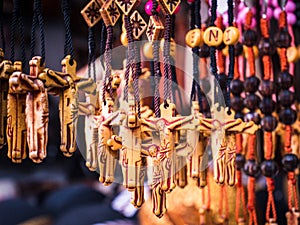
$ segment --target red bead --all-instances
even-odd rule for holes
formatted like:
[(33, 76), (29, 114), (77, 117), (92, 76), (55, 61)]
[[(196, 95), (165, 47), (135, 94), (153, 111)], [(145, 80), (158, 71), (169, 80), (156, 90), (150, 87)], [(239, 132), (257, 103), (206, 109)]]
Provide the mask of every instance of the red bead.
[[(152, 12), (153, 4), (152, 0), (150, 1), (149, 1), (146, 3), (144, 8), (146, 13), (150, 16), (152, 15)], [(158, 13), (160, 10), (160, 9), (159, 4), (156, 10)]]

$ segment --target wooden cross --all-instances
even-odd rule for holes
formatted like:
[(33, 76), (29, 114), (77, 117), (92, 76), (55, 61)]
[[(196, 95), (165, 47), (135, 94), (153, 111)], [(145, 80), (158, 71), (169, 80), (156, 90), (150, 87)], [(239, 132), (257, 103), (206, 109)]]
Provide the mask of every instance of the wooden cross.
[(236, 180), (235, 177), (235, 156), (236, 148), (235, 133), (241, 133), (254, 134), (259, 127), (252, 121), (248, 122), (244, 122), (240, 119), (234, 119), (234, 114), (232, 113), (229, 115), (224, 107), (219, 107), (219, 105), (215, 103), (213, 110), (214, 115), (214, 119), (211, 121), (213, 126), (212, 133), (211, 138), (212, 136), (211, 143), (213, 152), (214, 168), (214, 179), (217, 183), (222, 184), (226, 181), (227, 185), (233, 186)]
[(175, 162), (176, 158), (175, 149), (175, 140), (176, 132), (180, 130), (187, 129), (192, 129), (196, 126), (191, 122), (195, 121), (193, 116), (185, 117), (175, 117), (175, 105), (169, 101), (167, 106), (163, 103), (160, 107), (161, 113), (161, 117), (159, 118), (143, 119), (142, 121), (143, 129), (151, 131), (158, 131), (160, 139), (159, 148), (160, 154), (164, 155), (163, 156), (161, 162), (163, 166), (163, 176), (161, 184), (162, 191), (170, 191), (174, 189), (176, 185), (175, 182)]
[(4, 54), (1, 48), (0, 49), (0, 99), (0, 149), (2, 149), (3, 145), (6, 144), (6, 132), (7, 110), (7, 97), (9, 86), (9, 82), (8, 82), (11, 75), (14, 71), (14, 69), (11, 61), (7, 60), (3, 60), (4, 56)]

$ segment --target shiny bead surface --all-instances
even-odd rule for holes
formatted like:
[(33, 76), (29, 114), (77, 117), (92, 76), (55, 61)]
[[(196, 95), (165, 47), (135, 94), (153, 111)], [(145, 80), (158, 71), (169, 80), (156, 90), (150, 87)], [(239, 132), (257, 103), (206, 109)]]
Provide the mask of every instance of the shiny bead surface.
[(289, 71), (283, 71), (279, 73), (277, 79), (277, 86), (282, 89), (289, 89), (293, 84), (293, 77), (292, 75), (287, 72)]
[(231, 99), (231, 108), (235, 111), (242, 111), (244, 107), (243, 100), (240, 96), (233, 96)]
[(222, 43), (223, 39), (223, 33), (221, 29), (217, 27), (208, 27), (204, 32), (203, 37), (204, 43), (205, 43), (209, 46), (218, 46)]
[(250, 76), (252, 77), (248, 77), (245, 81), (244, 84), (244, 88), (246, 92), (253, 93), (255, 93), (258, 89), (260, 82), (260, 80), (255, 76)]
[(202, 30), (197, 28), (197, 29), (190, 30), (186, 35), (185, 38), (186, 45), (192, 48), (198, 47), (199, 46), (203, 44)]
[(259, 124), (260, 124), (261, 119), (259, 114), (255, 112), (248, 112), (250, 113), (246, 113), (244, 117), (244, 121), (247, 122), (253, 121), (254, 123), (258, 125)]
[(287, 51), (287, 55), (288, 61), (289, 63), (293, 63), (297, 61), (299, 58), (298, 51), (297, 47), (293, 46), (292, 46), (288, 48)]
[(270, 98), (263, 98), (260, 103), (259, 106), (259, 107), (263, 114), (271, 114), (275, 109), (275, 102)]
[(298, 167), (298, 163), (299, 161), (298, 157), (294, 154), (288, 153), (290, 154), (285, 154), (282, 159), (282, 162), (281, 160), (284, 170), (288, 172), (292, 172)]
[(235, 79), (231, 81), (230, 86), (231, 93), (235, 95), (239, 95), (243, 92), (244, 88), (243, 82), (239, 79)]
[(238, 41), (240, 36), (240, 32), (239, 31), (236, 27), (230, 26), (226, 28), (223, 34), (223, 41), (225, 45), (235, 45)]
[(239, 153), (237, 154), (236, 155), (236, 169), (238, 170), (242, 170), (244, 166), (245, 162), (245, 158), (244, 155), (243, 155)]
[(153, 50), (152, 43), (148, 42), (146, 42), (143, 47), (143, 53), (145, 57), (149, 59), (153, 59)]
[(121, 36), (120, 37), (120, 41), (123, 46), (127, 47), (128, 45), (128, 41), (126, 32), (122, 32)]
[(282, 48), (288, 48), (290, 46), (291, 42), (291, 37), (287, 29), (285, 28), (286, 29), (281, 29), (275, 36), (275, 42), (277, 47)]
[(264, 39), (260, 39), (262, 40), (260, 41), (258, 46), (260, 55), (270, 55), (274, 53), (275, 51), (274, 45), (273, 44), (271, 40), (272, 39), (262, 38)]
[(244, 171), (246, 174), (247, 175), (251, 177), (256, 177), (256, 178), (260, 176), (261, 172), (260, 167), (256, 161), (252, 159), (248, 159), (250, 160), (247, 160), (244, 166)]
[(280, 92), (278, 96), (278, 100), (281, 105), (285, 107), (288, 107), (292, 105), (295, 99), (294, 97), (294, 93), (288, 90), (284, 90), (280, 91)]
[(204, 44), (200, 47), (199, 52), (199, 57), (201, 58), (205, 58), (209, 57), (210, 53), (209, 48), (209, 46), (205, 44)]
[(258, 35), (256, 31), (252, 30), (246, 30), (243, 34), (243, 44), (247, 46), (247, 47), (251, 47), (257, 44), (258, 40)]
[(262, 162), (261, 167), (262, 174), (266, 177), (270, 177), (274, 178), (277, 175), (278, 171), (278, 167), (277, 163), (273, 160), (264, 160), (266, 161)]
[(249, 96), (248, 94), (244, 100), (244, 104), (246, 108), (247, 107), (250, 110), (254, 110), (258, 107), (260, 100), (260, 99), (257, 95), (253, 94), (249, 94)]
[(277, 122), (278, 123), (276, 118), (270, 115), (266, 115), (268, 116), (263, 117), (261, 121), (261, 126), (264, 131), (271, 132), (275, 130), (277, 126)]
[(264, 96), (270, 96), (274, 93), (275, 93), (276, 88), (274, 82), (269, 80), (263, 80), (262, 79), (261, 84), (259, 88), (260, 93)]
[(291, 125), (295, 122), (297, 118), (297, 114), (295, 110), (288, 108), (281, 110), (279, 114), (279, 116), (280, 122), (281, 122), (286, 125)]

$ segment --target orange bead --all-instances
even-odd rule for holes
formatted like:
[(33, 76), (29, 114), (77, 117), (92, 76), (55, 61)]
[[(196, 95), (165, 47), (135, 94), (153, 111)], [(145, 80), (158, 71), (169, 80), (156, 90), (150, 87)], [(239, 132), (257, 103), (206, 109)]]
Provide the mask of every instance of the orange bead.
[(203, 44), (203, 40), (202, 33), (201, 29), (197, 29), (199, 28), (191, 30), (186, 34), (185, 39), (186, 45), (192, 48), (194, 48), (198, 46), (201, 46)]
[(149, 59), (153, 59), (153, 48), (151, 42), (146, 42), (143, 47), (143, 53), (145, 57)]
[(287, 51), (287, 58), (289, 63), (293, 63), (297, 61), (299, 58), (298, 50), (297, 47), (293, 46), (292, 46), (288, 48)]
[(223, 33), (221, 29), (217, 27), (208, 27), (204, 32), (203, 37), (204, 43), (205, 43), (209, 46), (218, 46), (222, 43), (223, 39)]
[(120, 37), (120, 41), (123, 46), (127, 47), (128, 45), (128, 41), (126, 32), (122, 32), (121, 36)]
[(240, 36), (240, 32), (239, 31), (236, 27), (231, 26), (227, 28), (226, 28), (223, 35), (223, 41), (225, 45), (232, 45), (236, 44), (239, 40)]

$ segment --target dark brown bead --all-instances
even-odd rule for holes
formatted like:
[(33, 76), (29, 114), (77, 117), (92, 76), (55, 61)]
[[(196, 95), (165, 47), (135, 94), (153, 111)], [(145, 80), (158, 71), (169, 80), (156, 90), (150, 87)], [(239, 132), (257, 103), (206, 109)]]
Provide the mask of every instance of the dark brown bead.
[(281, 162), (282, 162), (283, 167), (285, 171), (289, 172), (293, 172), (298, 166), (298, 157), (294, 154), (289, 153), (289, 154), (284, 155)]
[(278, 99), (280, 104), (285, 107), (288, 107), (292, 105), (295, 99), (294, 97), (294, 93), (288, 90), (284, 90), (280, 91), (280, 92), (278, 96)]
[(243, 44), (247, 46), (247, 47), (251, 47), (257, 44), (258, 40), (258, 35), (256, 31), (252, 30), (246, 30), (243, 34)]
[(244, 120), (245, 122), (249, 122), (252, 121), (256, 124), (259, 125), (261, 120), (260, 115), (258, 113), (254, 112), (250, 112), (246, 114), (245, 113)]
[(271, 132), (275, 130), (277, 126), (277, 122), (278, 123), (275, 117), (271, 116), (272, 115), (268, 115), (263, 118), (262, 118), (261, 122), (261, 126), (264, 131)]
[(261, 84), (259, 88), (260, 93), (264, 96), (270, 96), (274, 93), (275, 93), (276, 88), (274, 82), (269, 80), (262, 80)]
[(244, 100), (244, 104), (246, 108), (247, 106), (247, 108), (252, 111), (256, 109), (256, 107), (257, 109), (260, 101), (260, 99), (257, 95), (253, 94), (249, 94), (249, 96), (248, 94)]
[(278, 167), (277, 163), (273, 160), (266, 160), (261, 164), (261, 168), (262, 174), (266, 177), (270, 177), (274, 178), (278, 173)]
[(283, 71), (279, 73), (277, 79), (277, 86), (282, 89), (289, 89), (293, 84), (293, 76), (287, 71)]
[(244, 88), (246, 92), (253, 93), (255, 93), (258, 89), (260, 82), (260, 80), (255, 76), (250, 76), (252, 77), (248, 77), (245, 81), (244, 84)]
[(244, 166), (244, 171), (248, 176), (258, 178), (260, 176), (261, 172), (260, 167), (256, 161), (252, 159), (248, 159), (250, 160), (247, 160)]
[(275, 51), (274, 46), (271, 40), (272, 39), (266, 38), (262, 38), (261, 41), (260, 41), (258, 46), (260, 55), (262, 56), (266, 55), (270, 55), (274, 53)]
[(199, 48), (199, 57), (201, 58), (205, 58), (209, 57), (210, 53), (210, 50), (208, 45), (204, 44)]
[(283, 29), (281, 29), (275, 36), (275, 42), (277, 47), (280, 48), (288, 48), (290, 46), (291, 42), (291, 37), (287, 29), (285, 28)]
[(284, 123), (286, 125), (291, 125), (295, 122), (297, 118), (297, 114), (295, 110), (288, 108), (281, 110), (279, 114), (279, 116), (280, 122)]
[(236, 153), (236, 169), (238, 170), (242, 170), (244, 166), (245, 162), (245, 158), (244, 155), (238, 153), (237, 155)]
[(271, 114), (275, 109), (275, 102), (270, 98), (263, 98), (259, 105), (259, 107), (263, 114)]
[(243, 103), (243, 99), (239, 96), (233, 96), (231, 99), (231, 106), (234, 111), (242, 111), (244, 107)]
[(231, 81), (230, 85), (231, 93), (235, 95), (239, 95), (243, 92), (244, 88), (243, 82), (242, 81), (238, 79), (235, 79)]
[(217, 50), (223, 50), (226, 46), (223, 41), (219, 46), (216, 47)]
[(235, 48), (235, 56), (241, 56), (243, 53), (243, 46), (241, 42), (239, 42), (234, 46)]

